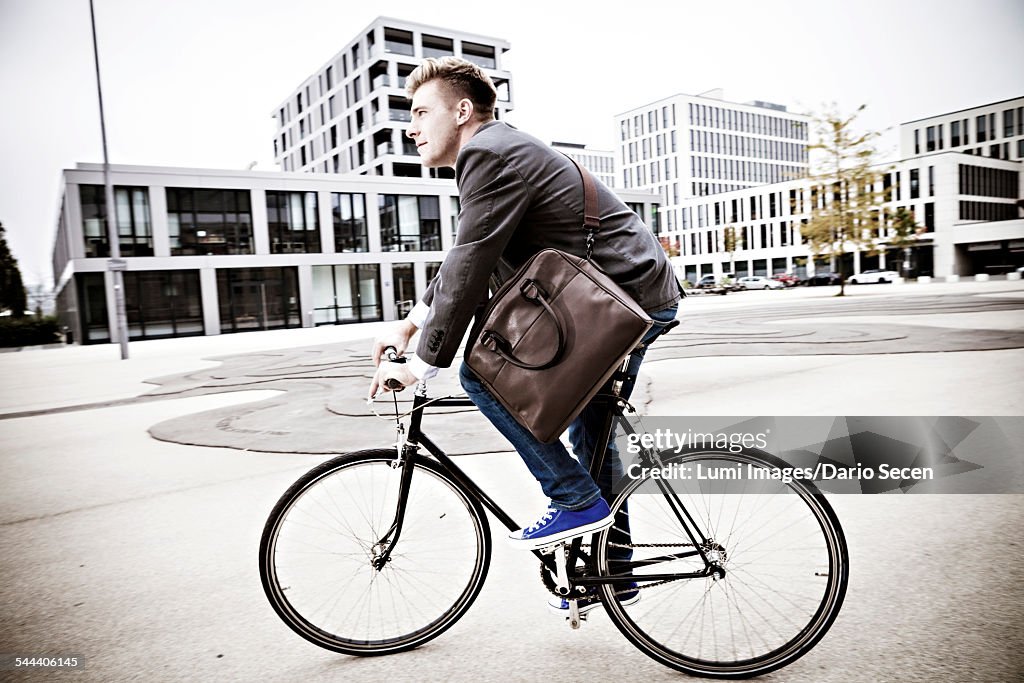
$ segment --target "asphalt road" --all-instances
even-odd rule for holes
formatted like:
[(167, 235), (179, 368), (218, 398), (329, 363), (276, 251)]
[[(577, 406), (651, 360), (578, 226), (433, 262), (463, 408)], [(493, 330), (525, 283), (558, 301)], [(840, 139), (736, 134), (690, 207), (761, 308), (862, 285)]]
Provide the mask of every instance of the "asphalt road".
[[(3, 680), (268, 680), (525, 681), (686, 680), (635, 650), (599, 612), (577, 632), (548, 613), (534, 558), (496, 542), (488, 580), (478, 601), (456, 627), (414, 652), (382, 658), (352, 658), (324, 651), (296, 637), (274, 614), (262, 593), (256, 563), (259, 538), (267, 513), (288, 484), (334, 449), (311, 447), (329, 440), (379, 444), (376, 421), (346, 397), (364, 392), (367, 368), (359, 358), (360, 343), (265, 352), (221, 364), (179, 361), (162, 368), (157, 399), (119, 400), (102, 393), (104, 405), (38, 412), (10, 410), (0, 422), (0, 570), (0, 654), (81, 655), (85, 666), (78, 672), (2, 671)], [(725, 372), (731, 380), (707, 388), (699, 405), (715, 415), (751, 390), (741, 379), (750, 376), (765, 390), (781, 367), (801, 368), (808, 385), (843, 387), (840, 397), (818, 401), (798, 393), (778, 404), (779, 414), (972, 415), (985, 391), (986, 414), (1020, 415), (1021, 298), (1017, 289), (955, 294), (928, 304), (893, 293), (868, 297), (856, 311), (829, 300), (775, 300), (754, 315), (702, 303), (691, 306), (685, 336), (653, 356), (644, 404), (672, 412)], [(1024, 675), (1024, 550), (1020, 531), (1024, 512), (1023, 495), (831, 496), (851, 545), (851, 584), (843, 611), (825, 639), (805, 658), (763, 681), (1016, 681)], [(470, 414), (444, 421), (461, 464), (517, 519), (530, 519), (545, 502), (520, 462)], [(865, 393), (860, 388), (888, 386), (894, 335), (916, 341), (903, 344), (900, 384), (916, 385), (926, 412), (907, 412), (907, 395), (898, 391)], [(35, 381), (54, 383), (52, 405), (64, 405), (57, 377), (38, 366), (5, 356), (0, 363), (14, 385), (19, 367), (33, 367)], [(728, 354), (737, 339), (727, 334), (711, 349), (697, 330), (746, 326), (748, 354)], [(93, 381), (98, 397), (110, 365), (76, 364), (74, 386)], [(847, 337), (864, 332), (856, 317), (887, 318), (872, 342)], [(933, 398), (951, 372), (962, 389)], [(298, 436), (310, 441), (290, 450), (271, 446)], [(809, 332), (812, 339), (779, 341), (796, 328)]]

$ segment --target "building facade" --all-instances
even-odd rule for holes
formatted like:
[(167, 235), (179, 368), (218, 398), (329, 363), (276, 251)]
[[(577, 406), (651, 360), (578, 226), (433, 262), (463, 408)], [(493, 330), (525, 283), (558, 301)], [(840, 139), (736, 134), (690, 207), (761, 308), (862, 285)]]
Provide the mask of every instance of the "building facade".
[[(905, 277), (946, 277), (1004, 273), (1024, 264), (1024, 219), (1021, 202), (1024, 192), (1021, 163), (948, 151), (914, 157), (876, 167), (881, 177), (874, 189), (883, 198), (878, 207), (879, 224), (869, 233), (874, 249), (847, 252), (842, 269), (848, 275), (872, 268), (896, 269)], [(834, 258), (813, 256), (799, 228), (809, 219), (815, 203), (823, 202), (827, 193), (818, 191), (807, 178), (688, 200), (681, 209), (685, 229), (665, 232), (662, 240), (668, 243), (678, 277), (694, 284), (702, 275), (713, 274), (717, 277), (789, 273), (804, 277), (822, 270), (839, 272), (840, 265)], [(919, 227), (908, 264), (903, 249), (890, 248), (890, 219), (900, 207), (908, 209)], [(734, 228), (737, 242), (731, 255), (726, 249), (725, 228)]]
[(741, 104), (724, 101), (720, 89), (700, 96), (677, 95), (645, 105), (616, 116), (618, 136), (618, 159), (623, 189), (642, 188), (661, 196), (663, 227), (671, 232), (688, 229), (681, 209), (690, 198), (706, 196), (804, 177), (808, 170), (807, 142), (809, 118), (805, 115), (788, 112), (784, 106), (761, 102)]
[[(422, 294), (454, 240), (459, 209), (455, 183), (442, 179), (125, 166), (112, 166), (116, 223), (123, 264), (129, 339), (133, 340), (397, 319), (405, 315)], [(78, 343), (117, 342), (101, 165), (81, 164), (63, 172), (63, 195), (53, 256), (59, 317)], [(618, 192), (640, 216), (657, 216), (656, 198), (647, 192)]]
[(566, 142), (552, 142), (551, 147), (575, 160), (610, 188), (616, 188), (615, 157), (614, 152), (588, 149), (586, 145)]
[(495, 116), (500, 119), (513, 108), (511, 75), (502, 68), (502, 57), (511, 45), (503, 40), (380, 16), (335, 55), (301, 83), (272, 113), (277, 128), (273, 143), (275, 159), (281, 170), (407, 177), (453, 177), (451, 169), (423, 169), (414, 143), (405, 134), (410, 122), (410, 104), (405, 92), (406, 78), (424, 58), (455, 55), (481, 66), (494, 82), (498, 93)]
[(900, 151), (903, 158), (946, 151), (953, 151), (996, 159), (1024, 161), (1024, 97), (1012, 99), (900, 124)]

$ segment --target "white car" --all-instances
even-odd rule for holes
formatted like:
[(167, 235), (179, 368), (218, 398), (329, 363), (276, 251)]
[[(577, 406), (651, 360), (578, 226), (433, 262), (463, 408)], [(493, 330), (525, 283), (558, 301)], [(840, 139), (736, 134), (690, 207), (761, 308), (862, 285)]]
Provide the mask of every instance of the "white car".
[(781, 282), (761, 276), (747, 276), (738, 279), (738, 285), (745, 289), (782, 289), (786, 286)]
[(895, 271), (890, 270), (870, 269), (852, 276), (847, 280), (851, 284), (860, 284), (889, 283), (894, 282), (899, 278), (899, 274)]

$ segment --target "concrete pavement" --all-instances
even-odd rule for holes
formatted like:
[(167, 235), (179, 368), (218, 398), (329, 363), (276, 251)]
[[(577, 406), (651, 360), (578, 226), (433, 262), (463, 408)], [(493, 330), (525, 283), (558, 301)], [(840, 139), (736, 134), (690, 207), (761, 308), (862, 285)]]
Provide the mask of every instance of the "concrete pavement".
[[(547, 614), (534, 558), (497, 543), (482, 596), (458, 625), (426, 647), (394, 657), (355, 659), (320, 650), (293, 635), (270, 610), (259, 584), (255, 553), (265, 517), (284, 488), (333, 449), (380, 445), (375, 419), (359, 412), (368, 370), (357, 357), (380, 324), (132, 343), (132, 360), (120, 362), (114, 345), (0, 353), (0, 535), (2, 561), (0, 653), (83, 655), (82, 680), (545, 680), (680, 680), (679, 675), (642, 656), (599, 614), (576, 633)], [(649, 414), (1022, 415), (1021, 282), (850, 288), (850, 299), (830, 299), (833, 288), (689, 298), (682, 306), (683, 334), (650, 356), (640, 402)], [(852, 561), (850, 593), (838, 622), (814, 652), (766, 681), (1011, 680), (1022, 670), (1024, 595), (1020, 533), (1024, 496), (908, 496), (833, 496), (848, 535)], [(466, 454), (459, 461), (517, 519), (529, 519), (544, 502), (516, 455), (472, 415), (445, 418), (443, 430)], [(3, 672), (15, 680), (47, 680), (71, 674)], [(797, 338), (808, 330), (818, 352), (799, 353)], [(973, 339), (987, 343), (989, 351), (961, 350)], [(892, 352), (900, 337), (914, 346)], [(133, 399), (154, 389), (158, 398)]]

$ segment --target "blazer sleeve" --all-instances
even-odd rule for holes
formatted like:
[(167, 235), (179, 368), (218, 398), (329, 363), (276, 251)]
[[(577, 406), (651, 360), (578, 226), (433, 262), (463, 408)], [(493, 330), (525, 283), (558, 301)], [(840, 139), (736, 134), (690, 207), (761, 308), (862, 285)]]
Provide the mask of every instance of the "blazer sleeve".
[(528, 208), (530, 201), (530, 188), (516, 169), (508, 164), (503, 157), (488, 149), (470, 146), (463, 149), (458, 158), (456, 173), (461, 203), (456, 243), (446, 256), (423, 300), (430, 306), (416, 354), (431, 366), (449, 368), (478, 305), (487, 298), (489, 278)]

